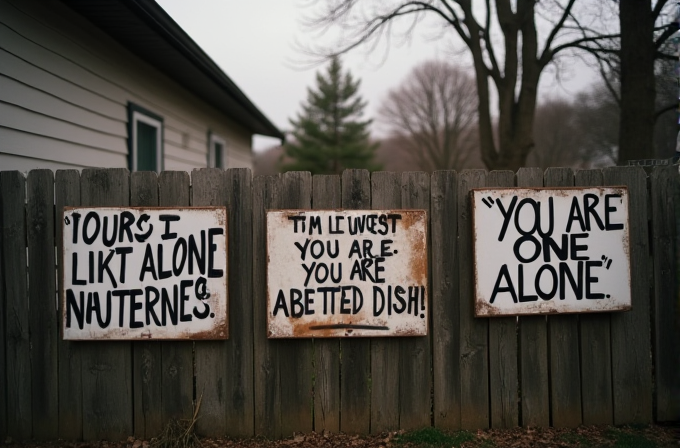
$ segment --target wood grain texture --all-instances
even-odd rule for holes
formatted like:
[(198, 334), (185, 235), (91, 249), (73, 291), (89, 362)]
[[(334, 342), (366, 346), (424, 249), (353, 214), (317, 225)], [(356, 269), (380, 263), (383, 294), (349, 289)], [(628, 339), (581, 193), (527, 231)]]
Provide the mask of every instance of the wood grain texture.
[[(399, 429), (400, 420), (399, 416), (400, 412), (400, 341), (395, 338), (374, 338), (370, 340), (371, 372), (371, 433), (375, 434), (380, 432)], [(374, 172), (371, 176), (371, 196), (373, 209), (401, 209), (401, 177), (400, 173), (384, 172)]]
[[(431, 363), (430, 325), (428, 325), (428, 335), (419, 337), (406, 337), (399, 340), (400, 349), (399, 384), (399, 424), (401, 429), (409, 430), (416, 429), (431, 425), (430, 413), (431, 409), (431, 384), (432, 380)], [(401, 182), (401, 201), (403, 209), (430, 209), (430, 175), (423, 172), (403, 172)], [(428, 269), (431, 264), (429, 253), (429, 230), (428, 232), (428, 244), (425, 250), (427, 250)], [(432, 290), (428, 283), (426, 287), (429, 298)], [(423, 317), (431, 322), (429, 314)], [(428, 280), (432, 277), (428, 271)], [(432, 299), (428, 299), (429, 307)]]
[[(341, 339), (342, 362), (341, 367), (341, 431), (349, 433), (368, 434), (370, 430), (370, 426), (371, 372), (370, 340), (364, 338), (350, 339)], [(369, 173), (365, 170), (345, 170), (342, 175), (342, 205), (344, 209), (366, 210), (371, 208), (370, 194), (371, 190)]]
[(459, 430), (461, 426), (460, 347), (460, 331), (459, 322), (460, 318), (457, 247), (458, 237), (458, 213), (457, 180), (458, 174), (454, 171), (435, 171), (431, 178), (431, 262), (432, 274), (431, 278), (432, 340), (433, 385), (435, 392), (433, 399), (434, 427), (446, 430)]
[[(578, 427), (582, 422), (579, 340), (579, 315), (566, 315), (548, 316), (548, 336), (550, 360), (550, 385), (552, 426), (561, 427)], [(572, 187), (574, 183), (574, 174), (572, 168), (548, 168), (544, 174), (544, 187)]]
[[(165, 425), (172, 419), (188, 418), (192, 415), (194, 395), (193, 386), (194, 375), (193, 364), (193, 341), (174, 341), (170, 342), (159, 342), (161, 349), (161, 370), (162, 420)], [(188, 173), (183, 171), (165, 171), (159, 175), (159, 206), (190, 206), (190, 177)]]
[(245, 438), (254, 436), (253, 358), (253, 313), (252, 290), (252, 252), (250, 247), (253, 235), (252, 178), (250, 169), (228, 169), (226, 173), (226, 185), (228, 192), (228, 252), (229, 262), (228, 267), (229, 309), (229, 339), (226, 344), (226, 362), (223, 367), (228, 373), (225, 384), (226, 394), (226, 433), (233, 437)]
[(270, 341), (267, 337), (267, 280), (266, 276), (267, 262), (266, 229), (266, 210), (274, 208), (282, 187), (282, 176), (255, 176), (253, 184), (253, 303), (254, 341), (255, 417), (255, 433), (270, 438), (280, 438), (282, 434), (281, 429), (282, 424), (280, 387), (281, 379), (279, 374), (278, 353), (274, 346), (274, 341)]
[[(88, 341), (78, 343), (83, 345), (81, 370), (83, 398), (83, 439), (88, 440), (122, 440), (133, 433), (132, 361), (132, 350), (130, 342), (120, 341)], [(81, 206), (128, 206), (130, 197), (130, 177), (127, 169), (83, 169), (81, 176)]]
[[(313, 359), (311, 339), (292, 339), (273, 342), (279, 353), (279, 361), (280, 375), (282, 379), (280, 387), (282, 423), (282, 433), (285, 438), (296, 432), (309, 432), (313, 429), (312, 395)], [(281, 193), (278, 203), (278, 208), (287, 209), (311, 209), (312, 177), (309, 172), (288, 172), (283, 175)]]
[(458, 203), (458, 242), (460, 321), (461, 426), (462, 430), (489, 428), (489, 414), (488, 318), (474, 318), (474, 273), (473, 268), (472, 211), (470, 199), (470, 189), (486, 186), (486, 170), (465, 170), (459, 174), (457, 195)]
[[(526, 316), (518, 318), (519, 332), (521, 408), (521, 426), (537, 426), (546, 427), (550, 425), (549, 376), (549, 365), (547, 339), (547, 331), (546, 316)], [(516, 183), (518, 187), (543, 187), (543, 172), (538, 168), (521, 168), (517, 174)]]
[[(161, 343), (157, 341), (132, 341), (133, 357), (134, 422), (134, 435), (142, 439), (149, 439), (158, 435), (163, 428), (162, 411), (163, 406), (161, 381), (162, 369), (162, 362)], [(155, 207), (159, 205), (159, 198), (158, 175), (154, 172), (148, 171), (132, 172), (130, 178), (130, 205)]]
[(83, 345), (73, 341), (66, 341), (61, 338), (62, 316), (61, 298), (63, 293), (63, 269), (64, 263), (62, 250), (63, 244), (63, 228), (62, 224), (63, 210), (65, 206), (80, 206), (80, 173), (76, 170), (57, 170), (55, 177), (55, 212), (57, 219), (56, 234), (57, 238), (59, 275), (57, 276), (59, 293), (59, 304), (58, 323), (60, 330), (58, 341), (58, 369), (59, 373), (58, 396), (58, 410), (59, 438), (66, 440), (80, 440), (83, 436), (82, 365)]
[[(194, 354), (196, 400), (201, 402), (196, 429), (198, 434), (210, 437), (217, 437), (226, 433), (226, 408), (227, 394), (226, 387), (227, 375), (231, 374), (224, 358), (227, 341), (195, 341)], [(228, 194), (224, 170), (206, 167), (205, 169), (195, 169), (192, 173), (192, 206), (226, 206)]]
[[(313, 340), (314, 350), (314, 364), (315, 368), (314, 377), (314, 428), (315, 432), (327, 431), (336, 432), (340, 431), (340, 343), (338, 339), (328, 339), (322, 338)], [(341, 207), (341, 186), (340, 177), (336, 175), (313, 175), (312, 204), (314, 209), (336, 209)]]
[[(588, 314), (584, 313), (579, 316), (580, 328), (581, 378), (582, 378), (581, 393), (583, 413), (583, 423), (589, 425), (605, 425), (613, 423), (613, 410), (611, 364), (610, 313), (598, 313)], [(603, 186), (603, 177), (602, 170), (581, 170), (576, 173), (575, 182), (576, 186)]]
[(8, 435), (19, 440), (25, 440), (32, 437), (32, 424), (31, 369), (29, 327), (29, 306), (26, 270), (27, 263), (26, 250), (26, 216), (25, 211), (26, 189), (26, 178), (18, 171), (0, 172), (0, 189), (2, 193), (2, 263), (4, 270), (5, 309), (2, 317), (5, 321), (6, 343), (7, 431)]
[(39, 440), (50, 440), (58, 437), (58, 341), (59, 335), (56, 305), (55, 250), (54, 227), (55, 223), (54, 208), (54, 176), (51, 170), (33, 170), (27, 176), (27, 219), (29, 296), (30, 322), (31, 370), (33, 433), (33, 438)]
[(654, 366), (656, 389), (656, 421), (680, 421), (680, 351), (677, 346), (680, 341), (680, 303), (678, 299), (678, 231), (680, 208), (678, 204), (680, 197), (680, 181), (676, 165), (670, 167), (656, 168), (651, 175), (651, 190), (653, 234), (654, 288)]
[(651, 269), (647, 218), (648, 204), (647, 179), (645, 171), (640, 167), (612, 167), (604, 170), (604, 181), (606, 185), (627, 185), (629, 190), (629, 238), (631, 273), (632, 310), (626, 312), (612, 313), (611, 318), (612, 368), (614, 415), (614, 424), (644, 424), (652, 421), (652, 374), (650, 328), (650, 305)]
[[(510, 428), (518, 426), (519, 422), (518, 344), (517, 333), (517, 317), (495, 317), (489, 319), (489, 375), (491, 428)], [(514, 187), (514, 173), (510, 171), (492, 171), (487, 176), (487, 187)]]

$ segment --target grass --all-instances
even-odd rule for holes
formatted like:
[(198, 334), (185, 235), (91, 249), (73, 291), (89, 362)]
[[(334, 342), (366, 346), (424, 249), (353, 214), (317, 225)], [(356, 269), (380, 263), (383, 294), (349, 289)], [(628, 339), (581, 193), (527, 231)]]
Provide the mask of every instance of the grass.
[(195, 427), (201, 403), (202, 395), (198, 398), (193, 414), (190, 419), (174, 419), (169, 422), (161, 433), (157, 438), (153, 439), (151, 444), (152, 448), (187, 448), (200, 447), (201, 443), (195, 433)]
[[(617, 428), (609, 429), (606, 434), (607, 437), (614, 440), (614, 448), (655, 448), (658, 446), (655, 442), (648, 439), (643, 435), (630, 432)], [(630, 429), (636, 430), (643, 429), (633, 427)]]
[(569, 444), (569, 446), (573, 446), (584, 447), (584, 448), (593, 446), (590, 440), (586, 437), (580, 434), (576, 433), (568, 432), (570, 433), (566, 433), (559, 435), (558, 439), (562, 442)]
[(395, 442), (399, 444), (407, 444), (414, 447), (421, 448), (430, 448), (459, 447), (464, 443), (475, 439), (474, 435), (466, 431), (460, 431), (452, 433), (448, 433), (433, 427), (428, 427), (408, 432), (395, 437)]

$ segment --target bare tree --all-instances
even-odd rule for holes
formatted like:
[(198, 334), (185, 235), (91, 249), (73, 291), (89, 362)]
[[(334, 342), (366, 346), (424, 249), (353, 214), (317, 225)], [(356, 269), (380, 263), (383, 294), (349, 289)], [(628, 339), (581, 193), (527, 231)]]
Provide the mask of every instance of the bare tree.
[(472, 135), (477, 103), (474, 80), (465, 72), (452, 64), (441, 61), (428, 61), (414, 68), (401, 85), (388, 93), (379, 111), (380, 121), (387, 125), (391, 136), (399, 138), (406, 150), (407, 155), (418, 168), (427, 171), (433, 171), (439, 169), (461, 169), (478, 146), (476, 137)]
[[(557, 0), (542, 2), (534, 0), (489, 0), (473, 2), (469, 0), (400, 0), (373, 2), (360, 2), (356, 0), (326, 0), (309, 22), (313, 28), (324, 30), (336, 27), (340, 32), (340, 40), (327, 47), (309, 48), (315, 54), (332, 55), (349, 51), (363, 44), (374, 45), (383, 37), (389, 38), (392, 33), (392, 25), (398, 21), (412, 19), (408, 24), (408, 33), (426, 16), (439, 18), (446, 28), (455, 32), (471, 53), (476, 77), (478, 101), (477, 110), (480, 147), (484, 164), (491, 169), (517, 169), (525, 164), (528, 155), (534, 146), (533, 129), (539, 79), (544, 69), (563, 51), (611, 37), (587, 31), (577, 32), (573, 9), (576, 0)], [(493, 131), (494, 123), (491, 112), (490, 80), (498, 94), (497, 132)], [(541, 25), (543, 39), (539, 42), (537, 19)], [(494, 140), (494, 135), (498, 135), (498, 144)], [(502, 48), (497, 48), (500, 39)]]
[(657, 93), (660, 83), (659, 77), (678, 61), (669, 39), (678, 28), (674, 2), (666, 0), (634, 0), (636, 1), (598, 2), (594, 6), (596, 13), (608, 15), (618, 4), (618, 27), (604, 34), (575, 19), (576, 29), (584, 36), (600, 36), (605, 38), (588, 40), (581, 43), (578, 47), (596, 57), (604, 80), (620, 108), (618, 163), (622, 164), (629, 160), (654, 158), (658, 153), (659, 144), (655, 142), (655, 124), (664, 113), (677, 107), (677, 100), (674, 93), (671, 98), (661, 100)]

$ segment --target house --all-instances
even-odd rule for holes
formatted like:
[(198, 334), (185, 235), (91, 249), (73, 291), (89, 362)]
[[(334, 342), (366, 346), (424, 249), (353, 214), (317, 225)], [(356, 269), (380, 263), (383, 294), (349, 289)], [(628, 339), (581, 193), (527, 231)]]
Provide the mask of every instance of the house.
[(152, 0), (0, 0), (0, 170), (61, 169), (95, 167), (126, 167), (132, 170), (189, 170), (199, 167), (252, 167), (252, 135), (257, 134), (282, 139), (283, 135), (191, 38)]

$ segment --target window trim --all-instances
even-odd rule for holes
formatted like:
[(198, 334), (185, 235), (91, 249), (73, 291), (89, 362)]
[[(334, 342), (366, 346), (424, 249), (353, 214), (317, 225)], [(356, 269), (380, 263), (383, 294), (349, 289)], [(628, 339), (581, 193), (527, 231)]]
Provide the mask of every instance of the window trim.
[[(212, 168), (216, 168), (227, 169), (227, 158), (226, 160), (227, 150), (226, 139), (219, 135), (209, 130), (208, 137), (208, 167)], [(215, 158), (214, 147), (215, 143), (221, 144), (222, 148), (222, 162), (223, 166), (217, 168)]]
[(163, 117), (148, 110), (136, 104), (129, 102), (128, 105), (128, 169), (132, 172), (138, 171), (137, 168), (137, 128), (136, 123), (141, 122), (154, 127), (157, 129), (156, 166), (156, 172), (159, 173), (163, 171), (164, 167), (164, 124)]

